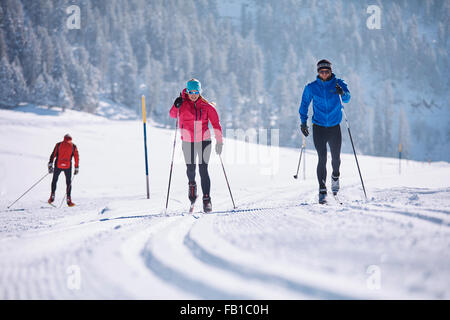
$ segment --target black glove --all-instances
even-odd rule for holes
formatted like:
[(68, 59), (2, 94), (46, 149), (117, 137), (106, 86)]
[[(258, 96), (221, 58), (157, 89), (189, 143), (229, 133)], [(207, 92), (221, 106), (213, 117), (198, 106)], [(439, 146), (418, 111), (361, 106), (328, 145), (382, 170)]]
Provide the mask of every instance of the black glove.
[(74, 171), (74, 175), (77, 175), (79, 173), (79, 169), (77, 166)]
[(342, 96), (344, 93), (343, 88), (342, 90), (342, 86), (341, 88), (337, 82), (336, 85), (336, 93)]
[(306, 138), (309, 134), (309, 133), (307, 125), (302, 123), (301, 126), (301, 131)]
[(223, 146), (223, 144), (224, 143), (220, 142), (221, 143), (217, 142), (215, 148), (216, 154), (221, 155)]
[(174, 105), (176, 108), (180, 108), (183, 102), (183, 100), (181, 96), (180, 96), (176, 98), (174, 102)]
[(50, 161), (48, 164), (48, 170), (49, 174), (53, 173), (54, 169), (53, 170), (53, 165)]

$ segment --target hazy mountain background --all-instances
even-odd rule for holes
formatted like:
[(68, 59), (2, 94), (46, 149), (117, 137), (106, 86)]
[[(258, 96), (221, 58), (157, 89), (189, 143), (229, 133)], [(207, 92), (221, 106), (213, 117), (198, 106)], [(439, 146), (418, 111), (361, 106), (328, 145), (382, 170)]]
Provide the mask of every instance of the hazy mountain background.
[[(174, 127), (174, 120), (169, 118), (168, 110), (189, 78), (198, 78), (203, 84), (205, 98), (216, 102), (224, 129), (274, 128), (280, 130), (280, 145), (296, 147), (300, 145), (298, 108), (304, 86), (316, 78), (316, 61), (325, 58), (332, 61), (336, 75), (346, 81), (352, 94), (352, 100), (346, 108), (358, 152), (370, 155), (397, 156), (399, 142), (405, 158), (421, 160), (450, 160), (449, 59), (449, 33), (450, 1), (440, 0), (332, 1), (318, 0), (217, 1), (213, 0), (58, 0), (0, 0), (0, 107), (11, 108), (24, 103), (62, 107), (96, 113), (102, 101), (109, 101), (126, 106), (140, 114), (140, 95), (146, 94), (151, 118), (162, 125)], [(377, 5), (381, 10), (381, 29), (369, 29), (365, 22), (372, 15), (366, 11), (369, 5)], [(67, 22), (73, 15), (65, 10), (72, 5), (80, 7), (80, 29), (68, 29)], [(347, 133), (343, 131), (345, 152), (351, 150)]]

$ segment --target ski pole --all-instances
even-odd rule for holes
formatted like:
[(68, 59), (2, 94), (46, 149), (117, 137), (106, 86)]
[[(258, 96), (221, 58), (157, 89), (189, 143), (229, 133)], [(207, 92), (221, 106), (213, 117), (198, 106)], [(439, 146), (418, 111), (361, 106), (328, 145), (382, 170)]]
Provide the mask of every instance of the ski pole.
[(306, 180), (306, 137), (303, 136), (303, 147), (304, 151), (303, 160), (303, 180)]
[(339, 98), (341, 103), (341, 109), (343, 113), (348, 131), (351, 143), (357, 166), (364, 193), (366, 199), (367, 201), (367, 196), (365, 188), (358, 161), (354, 145), (351, 133), (350, 128), (345, 111), (342, 103), (342, 99), (340, 95), (339, 94)]
[(298, 177), (299, 169), (301, 161), (303, 151), (303, 147), (301, 147), (300, 155), (298, 163), (297, 171), (295, 175), (294, 174), (294, 179), (297, 179)]
[(297, 179), (298, 177), (299, 169), (301, 161), (302, 156), (304, 149), (305, 145), (305, 141), (303, 141), (301, 148), (300, 155), (298, 163), (297, 170), (296, 174), (294, 175), (294, 179)]
[(225, 170), (223, 162), (220, 153), (219, 156), (221, 163), (224, 174), (228, 188), (230, 195), (233, 205), (233, 208), (236, 209), (235, 203), (233, 198), (230, 186), (228, 180)]
[(40, 179), (31, 187), (16, 200), (10, 205), (7, 208), (9, 209), (11, 207), (26, 194), (38, 184), (51, 173), (48, 173)]
[(172, 156), (170, 170), (168, 188), (166, 202), (166, 210), (167, 212), (169, 196), (170, 190), (171, 180), (173, 168), (174, 157), (176, 142), (177, 132), (179, 120), (179, 109), (177, 112), (177, 118), (175, 132), (173, 146)]
[[(59, 208), (61, 208), (64, 201), (65, 201), (67, 195), (67, 191), (66, 189), (66, 193), (63, 198), (60, 204)], [(75, 177), (75, 174), (71, 180), (70, 185), (69, 183), (69, 188), (67, 189), (70, 189), (73, 181)]]

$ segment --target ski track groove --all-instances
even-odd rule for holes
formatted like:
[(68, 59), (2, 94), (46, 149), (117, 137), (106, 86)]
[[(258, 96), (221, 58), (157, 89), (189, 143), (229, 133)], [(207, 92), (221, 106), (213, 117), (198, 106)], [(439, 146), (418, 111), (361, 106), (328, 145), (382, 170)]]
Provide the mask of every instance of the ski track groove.
[(147, 267), (161, 279), (187, 292), (189, 292), (195, 295), (200, 299), (217, 299), (221, 300), (242, 299), (251, 299), (247, 296), (238, 294), (230, 294), (191, 278), (165, 264), (153, 255), (151, 250), (145, 250), (143, 255)]
[[(224, 299), (228, 300), (233, 299), (249, 299), (249, 296), (242, 294), (232, 294), (209, 285), (204, 282), (187, 275), (166, 263), (159, 258), (153, 248), (159, 248), (158, 242), (165, 241), (169, 234), (164, 230), (161, 237), (151, 237), (142, 252), (145, 264), (156, 276), (170, 284), (194, 295), (201, 299)], [(180, 223), (180, 219), (182, 219), (181, 223), (187, 223), (192, 225), (193, 221), (188, 217), (181, 217), (170, 224), (172, 225)]]
[[(272, 284), (295, 291), (307, 296), (320, 297), (330, 297), (335, 299), (342, 298), (349, 298), (349, 296), (341, 295), (326, 291), (303, 284), (288, 280), (276, 275), (267, 274), (254, 270), (257, 276), (250, 276), (251, 272), (244, 272), (238, 270), (246, 270), (247, 267), (234, 264), (233, 262), (229, 261), (207, 254), (206, 249), (193, 242), (189, 235), (191, 227), (184, 237), (183, 244), (199, 262), (217, 268), (222, 269), (226, 272), (233, 273), (245, 278), (251, 278), (263, 282), (270, 280)], [(146, 264), (156, 275), (178, 287), (184, 290), (191, 290), (194, 288), (200, 289), (202, 298), (212, 298), (211, 297), (222, 299), (228, 297), (241, 299), (242, 297), (238, 295), (229, 295), (191, 279), (160, 261), (151, 250), (144, 250), (144, 254)], [(264, 227), (260, 219), (246, 219), (242, 216), (246, 217), (256, 214), (266, 218), (275, 214), (280, 210), (280, 207), (250, 208), (251, 204), (258, 203), (254, 201), (247, 204), (244, 209), (218, 211), (211, 214), (218, 216), (223, 215), (227, 216), (237, 213), (242, 213), (242, 215), (237, 215), (233, 220), (237, 220), (240, 228), (244, 228), (246, 234), (260, 234)], [(293, 200), (291, 204), (282, 206), (281, 209), (288, 209), (301, 206)], [(205, 218), (207, 218), (210, 214), (205, 214)], [(210, 262), (215, 260), (215, 264)]]
[[(104, 229), (97, 229), (89, 230), (88, 234), (78, 242), (69, 245), (62, 251), (58, 248), (56, 252), (44, 253), (39, 256), (33, 254), (29, 257), (22, 255), (11, 261), (4, 260), (0, 262), (0, 270), (2, 283), (11, 283), (13, 286), (5, 286), (2, 290), (2, 297), (6, 299), (79, 299), (94, 299), (99, 297), (110, 298), (116, 298), (115, 294), (108, 294), (104, 283), (98, 280), (103, 276), (97, 270), (98, 266), (90, 265), (93, 251), (98, 243), (113, 234), (115, 229), (112, 225)], [(96, 223), (78, 224), (59, 227), (51, 230), (33, 231), (33, 240), (27, 240), (27, 245), (32, 245), (32, 241), (38, 241), (43, 238), (68, 232), (75, 232)], [(81, 277), (81, 290), (72, 290), (67, 287), (67, 268), (72, 265), (79, 266), (82, 272)], [(13, 239), (2, 239), (6, 241), (13, 241)]]
[[(152, 214), (145, 211), (111, 217), (103, 217), (96, 211), (94, 219), (80, 221), (75, 225), (61, 224), (58, 218), (67, 214), (64, 209), (55, 217), (50, 218), (54, 212), (45, 215), (50, 219), (39, 223), (36, 228), (37, 217), (29, 221), (27, 216), (16, 216), (18, 226), (11, 231), (6, 230), (6, 234), (13, 237), (24, 228), (32, 231), (30, 238), (80, 230), (99, 223), (109, 225), (102, 229), (92, 231), (73, 248), (60, 254), (54, 253), (37, 258), (21, 258), (12, 262), (0, 261), (0, 273), (2, 282), (13, 284), (2, 288), (1, 294), (4, 299), (47, 299), (84, 298), (88, 299), (101, 297), (116, 298), (116, 294), (105, 293), (105, 285), (99, 279), (101, 272), (96, 265), (90, 263), (97, 243), (112, 235), (117, 226), (112, 224), (116, 220), (130, 220), (175, 219), (174, 223), (186, 223), (190, 225), (183, 237), (182, 244), (198, 262), (208, 268), (218, 269), (241, 278), (269, 283), (274, 286), (314, 298), (348, 299), (353, 297), (286, 278), (281, 275), (269, 273), (238, 263), (215, 254), (192, 238), (191, 233), (194, 227), (204, 219), (214, 219), (214, 225), (221, 234), (240, 234), (243, 245), (232, 238), (224, 239), (229, 243), (242, 251), (256, 249), (252, 247), (252, 241), (245, 242), (248, 237), (263, 238), (268, 224), (277, 232), (298, 223), (301, 228), (309, 225), (319, 228), (322, 220), (341, 215), (352, 209), (351, 214), (358, 214), (391, 223), (404, 224), (405, 220), (422, 221), (432, 225), (449, 227), (450, 224), (443, 220), (450, 212), (421, 206), (400, 207), (389, 203), (377, 203), (377, 199), (366, 202), (341, 198), (343, 205), (335, 203), (324, 206), (316, 203), (316, 192), (311, 191), (303, 192), (303, 197), (299, 196), (297, 190), (292, 190), (286, 194), (286, 188), (278, 191), (284, 194), (283, 205), (275, 206), (263, 196), (250, 197), (249, 201), (242, 200), (239, 208), (235, 210), (219, 210), (210, 214), (201, 215), (200, 220), (193, 220), (179, 212), (173, 212), (169, 214)], [(253, 299), (253, 296), (239, 292), (230, 292), (196, 279), (161, 260), (147, 243), (142, 250), (142, 257), (148, 269), (164, 282), (204, 299)], [(80, 291), (69, 291), (66, 284), (67, 278), (66, 270), (68, 266), (80, 264), (84, 271)], [(450, 191), (449, 188), (435, 191), (421, 190), (413, 192), (424, 195)], [(153, 236), (147, 242), (161, 241), (157, 237)], [(1, 241), (13, 241), (14, 239), (6, 237)], [(348, 192), (358, 187), (348, 187)], [(273, 205), (265, 207), (265, 201)], [(280, 219), (283, 215), (292, 219)], [(434, 215), (443, 215), (442, 219)], [(330, 197), (329, 202), (336, 202)], [(433, 217), (426, 214), (433, 212)]]
[[(225, 267), (216, 264), (212, 264), (198, 256), (189, 241), (189, 233), (192, 228), (199, 220), (193, 220), (188, 217), (174, 221), (173, 224), (184, 224), (186, 229), (182, 235), (178, 235), (177, 243), (174, 248), (167, 248), (164, 243), (169, 241), (172, 238), (170, 234), (173, 230), (163, 232), (162, 235), (150, 240), (143, 253), (144, 258), (147, 266), (157, 276), (166, 281), (170, 284), (190, 293), (198, 296), (203, 299), (253, 299), (260, 296), (254, 287), (269, 286), (273, 287), (276, 293), (271, 296), (277, 297), (284, 296), (299, 297), (293, 291), (300, 292), (302, 297), (308, 296), (307, 292), (311, 293), (319, 290), (303, 286), (303, 290), (300, 290), (301, 285), (286, 280), (261, 273), (256, 277), (249, 277), (246, 273), (238, 272), (239, 267), (231, 263), (224, 260)], [(164, 247), (164, 254), (171, 250), (175, 250), (173, 254), (175, 256), (180, 249), (176, 249), (184, 246), (188, 253), (183, 255), (185, 262), (195, 259), (195, 264), (201, 264), (202, 268), (206, 268), (208, 274), (202, 274), (202, 280), (188, 272), (182, 272), (171, 266), (175, 261), (164, 262), (167, 258), (160, 260), (161, 252), (153, 252), (158, 251), (160, 247)], [(240, 287), (240, 292), (234, 289), (226, 288), (220, 285), (216, 288), (209, 285), (208, 283), (217, 279), (219, 274), (234, 282), (236, 286)], [(247, 220), (248, 228), (253, 229), (257, 224), (260, 229), (262, 225), (252, 220)], [(266, 295), (272, 295), (268, 291)], [(268, 279), (273, 280), (268, 283)], [(280, 295), (281, 290), (284, 294)], [(327, 296), (333, 296), (331, 293)]]
[(285, 278), (281, 276), (265, 273), (234, 262), (223, 259), (220, 257), (209, 252), (203, 247), (190, 237), (190, 232), (185, 237), (184, 243), (197, 259), (214, 267), (221, 268), (227, 271), (235, 273), (247, 279), (254, 279), (263, 282), (268, 282), (288, 289), (316, 299), (350, 299), (350, 296), (336, 294), (330, 291), (326, 291), (306, 284), (302, 284)]
[[(414, 220), (418, 219), (418, 220), (427, 222), (440, 226), (450, 227), (450, 222), (446, 222), (441, 218), (436, 217), (428, 216), (425, 214), (417, 213), (406, 211), (405, 212), (406, 209), (401, 210), (396, 208), (396, 210), (387, 210), (389, 209), (383, 210), (371, 208), (369, 208), (365, 210), (368, 210), (371, 214), (374, 212), (379, 213), (383, 213), (387, 214), (392, 213), (413, 219)], [(362, 210), (361, 209), (360, 207), (353, 206), (349, 206), (350, 208), (358, 210)]]
[[(201, 262), (216, 268), (220, 268), (227, 272), (236, 273), (242, 277), (251, 278), (261, 281), (268, 281), (274, 284), (318, 298), (330, 297), (335, 299), (350, 298), (350, 296), (335, 294), (332, 292), (300, 284), (276, 275), (267, 274), (258, 270), (248, 269), (246, 266), (237, 264), (212, 254), (205, 248), (200, 245), (190, 237), (191, 227), (184, 237), (183, 245), (187, 247), (195, 258)], [(273, 215), (278, 217), (273, 219), (275, 224), (280, 222), (279, 215), (281, 210), (285, 210), (305, 206), (313, 213), (318, 215), (330, 209), (320, 205), (314, 206), (306, 206), (299, 204), (293, 199), (290, 204), (282, 206), (262, 207), (260, 202), (254, 201), (245, 204), (244, 208), (240, 208), (232, 210), (213, 211), (211, 214), (205, 214), (200, 216), (208, 219), (208, 216), (230, 216), (238, 213), (230, 220), (231, 224), (238, 224), (241, 232), (247, 235), (261, 235), (264, 228), (262, 220), (270, 220)], [(151, 251), (146, 251), (145, 258), (148, 267), (159, 276), (184, 290), (192, 290), (192, 288), (199, 288), (203, 293), (203, 298), (214, 297), (223, 298), (224, 295), (216, 290), (195, 281), (170, 268), (153, 256)], [(342, 199), (343, 205), (338, 204), (333, 198), (332, 202), (336, 202), (338, 215), (350, 209), (354, 209), (358, 211), (373, 210), (366, 208), (372, 204), (369, 201), (359, 205), (349, 205), (347, 199)], [(429, 222), (440, 222), (441, 220), (415, 214), (415, 215), (406, 214), (402, 211), (394, 211), (392, 212), (403, 214), (409, 218), (424, 218)], [(310, 199), (315, 199), (315, 193), (309, 192), (307, 198)], [(260, 219), (251, 219), (253, 215), (258, 215)], [(257, 202), (260, 206), (251, 208)], [(166, 270), (171, 270), (169, 276)], [(282, 230), (282, 225), (278, 227)], [(374, 218), (380, 218), (379, 215)]]

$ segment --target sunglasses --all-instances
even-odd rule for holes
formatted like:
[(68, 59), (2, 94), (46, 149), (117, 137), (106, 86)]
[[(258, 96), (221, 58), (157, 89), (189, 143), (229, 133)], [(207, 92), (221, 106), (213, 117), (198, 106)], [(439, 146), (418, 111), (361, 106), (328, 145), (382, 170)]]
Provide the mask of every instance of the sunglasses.
[(322, 74), (328, 74), (332, 72), (329, 70), (321, 70), (317, 73)]
[(188, 93), (192, 95), (195, 94), (199, 94), (199, 91), (197, 90), (195, 91), (188, 91)]

